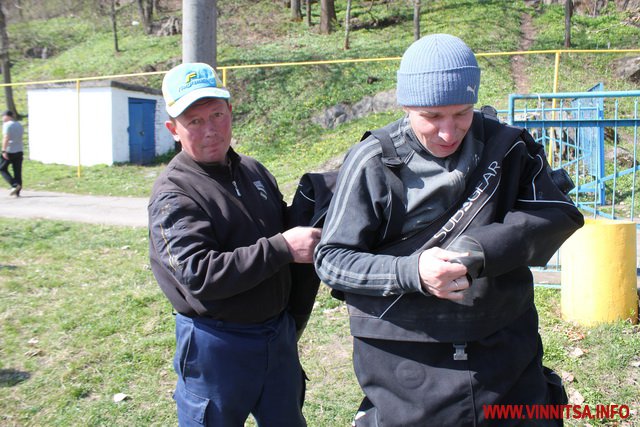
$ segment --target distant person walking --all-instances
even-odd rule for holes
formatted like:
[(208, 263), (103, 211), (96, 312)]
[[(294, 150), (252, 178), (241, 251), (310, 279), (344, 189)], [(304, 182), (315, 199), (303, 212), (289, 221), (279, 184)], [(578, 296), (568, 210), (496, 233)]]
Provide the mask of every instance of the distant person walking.
[[(2, 155), (0, 163), (0, 173), (11, 187), (10, 195), (18, 197), (22, 188), (22, 173), (23, 151), (23, 138), (24, 130), (22, 125), (15, 119), (13, 111), (8, 110), (3, 113), (3, 132)], [(8, 172), (9, 164), (12, 168), (13, 176)]]

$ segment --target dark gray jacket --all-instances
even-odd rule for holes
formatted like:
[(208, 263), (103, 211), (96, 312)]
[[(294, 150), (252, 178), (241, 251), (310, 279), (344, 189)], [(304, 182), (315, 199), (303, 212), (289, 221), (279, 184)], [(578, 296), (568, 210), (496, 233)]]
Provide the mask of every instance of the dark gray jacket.
[(179, 153), (161, 174), (154, 185), (149, 204), (149, 244), (151, 267), (157, 281), (177, 312), (189, 316), (201, 316), (238, 323), (259, 323), (279, 314), (288, 306), (291, 284), (289, 265), (293, 260), (283, 236), (286, 205), (272, 175), (257, 161), (230, 150), (231, 166), (206, 166), (193, 161), (185, 152)]

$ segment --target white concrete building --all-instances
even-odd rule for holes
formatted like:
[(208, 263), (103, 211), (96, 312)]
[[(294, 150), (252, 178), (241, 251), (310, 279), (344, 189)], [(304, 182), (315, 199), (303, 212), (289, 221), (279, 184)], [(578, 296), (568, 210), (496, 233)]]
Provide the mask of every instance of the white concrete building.
[(112, 81), (83, 81), (77, 91), (75, 83), (31, 86), (27, 90), (29, 159), (46, 163), (90, 166), (99, 164), (130, 163), (145, 164), (151, 162), (153, 158), (174, 149), (174, 140), (163, 124), (168, 118), (162, 96), (159, 90)]

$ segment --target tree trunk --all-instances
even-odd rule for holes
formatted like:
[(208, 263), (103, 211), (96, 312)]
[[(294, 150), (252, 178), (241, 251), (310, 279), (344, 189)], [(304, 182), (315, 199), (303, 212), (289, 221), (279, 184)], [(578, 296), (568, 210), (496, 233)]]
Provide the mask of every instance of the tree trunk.
[(413, 27), (413, 29), (414, 41), (420, 39), (421, 34), (420, 23), (420, 18), (421, 0), (414, 0)]
[(15, 5), (18, 10), (20, 21), (21, 23), (24, 19), (22, 0), (16, 0), (15, 3)]
[(313, 0), (306, 0), (306, 14), (307, 24), (310, 28), (312, 26), (311, 13), (311, 1)]
[(302, 0), (291, 0), (291, 19), (294, 21), (298, 22), (302, 20), (301, 1)]
[[(9, 39), (6, 27), (6, 18), (0, 4), (0, 60), (2, 68), (3, 81), (6, 85), (11, 83), (9, 49)], [(20, 116), (17, 111), (13, 97), (12, 86), (5, 86), (4, 89), (7, 109), (13, 111), (18, 119)]]
[(593, 12), (593, 16), (595, 17), (599, 16), (599, 12), (607, 5), (607, 0), (596, 0), (594, 5)]
[(350, 25), (351, 1), (352, 0), (347, 0), (346, 10), (345, 23), (345, 37), (344, 50), (348, 50), (350, 47), (349, 39)]
[(154, 0), (137, 0), (137, 3), (139, 12), (146, 35), (147, 34), (151, 34), (152, 32), (153, 17), (154, 7)]
[(334, 0), (320, 0), (321, 7), (321, 11), (320, 34), (328, 34), (332, 32), (334, 24), (337, 19), (335, 9)]
[(183, 19), (182, 58), (183, 62), (201, 62), (206, 63), (215, 68), (217, 64), (217, 36), (216, 32), (217, 24), (217, 9), (216, 0), (183, 0)]
[(571, 47), (571, 20), (573, 9), (573, 4), (572, 0), (565, 0), (565, 28), (564, 47), (568, 48)]
[(114, 46), (115, 52), (119, 52), (118, 39), (117, 30), (116, 9), (115, 4), (116, 0), (112, 0), (111, 3), (111, 13), (110, 13), (112, 24), (112, 28), (114, 40)]

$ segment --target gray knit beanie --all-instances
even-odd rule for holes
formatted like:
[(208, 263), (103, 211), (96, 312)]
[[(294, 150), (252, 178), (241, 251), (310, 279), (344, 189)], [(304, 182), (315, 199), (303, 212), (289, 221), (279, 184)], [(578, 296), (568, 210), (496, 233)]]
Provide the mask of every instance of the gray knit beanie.
[(478, 92), (480, 80), (480, 70), (474, 54), (468, 46), (460, 39), (454, 36), (446, 34), (431, 34), (416, 41), (404, 52), (397, 75), (397, 103), (402, 106), (441, 106), (463, 104), (475, 104), (478, 99)]

